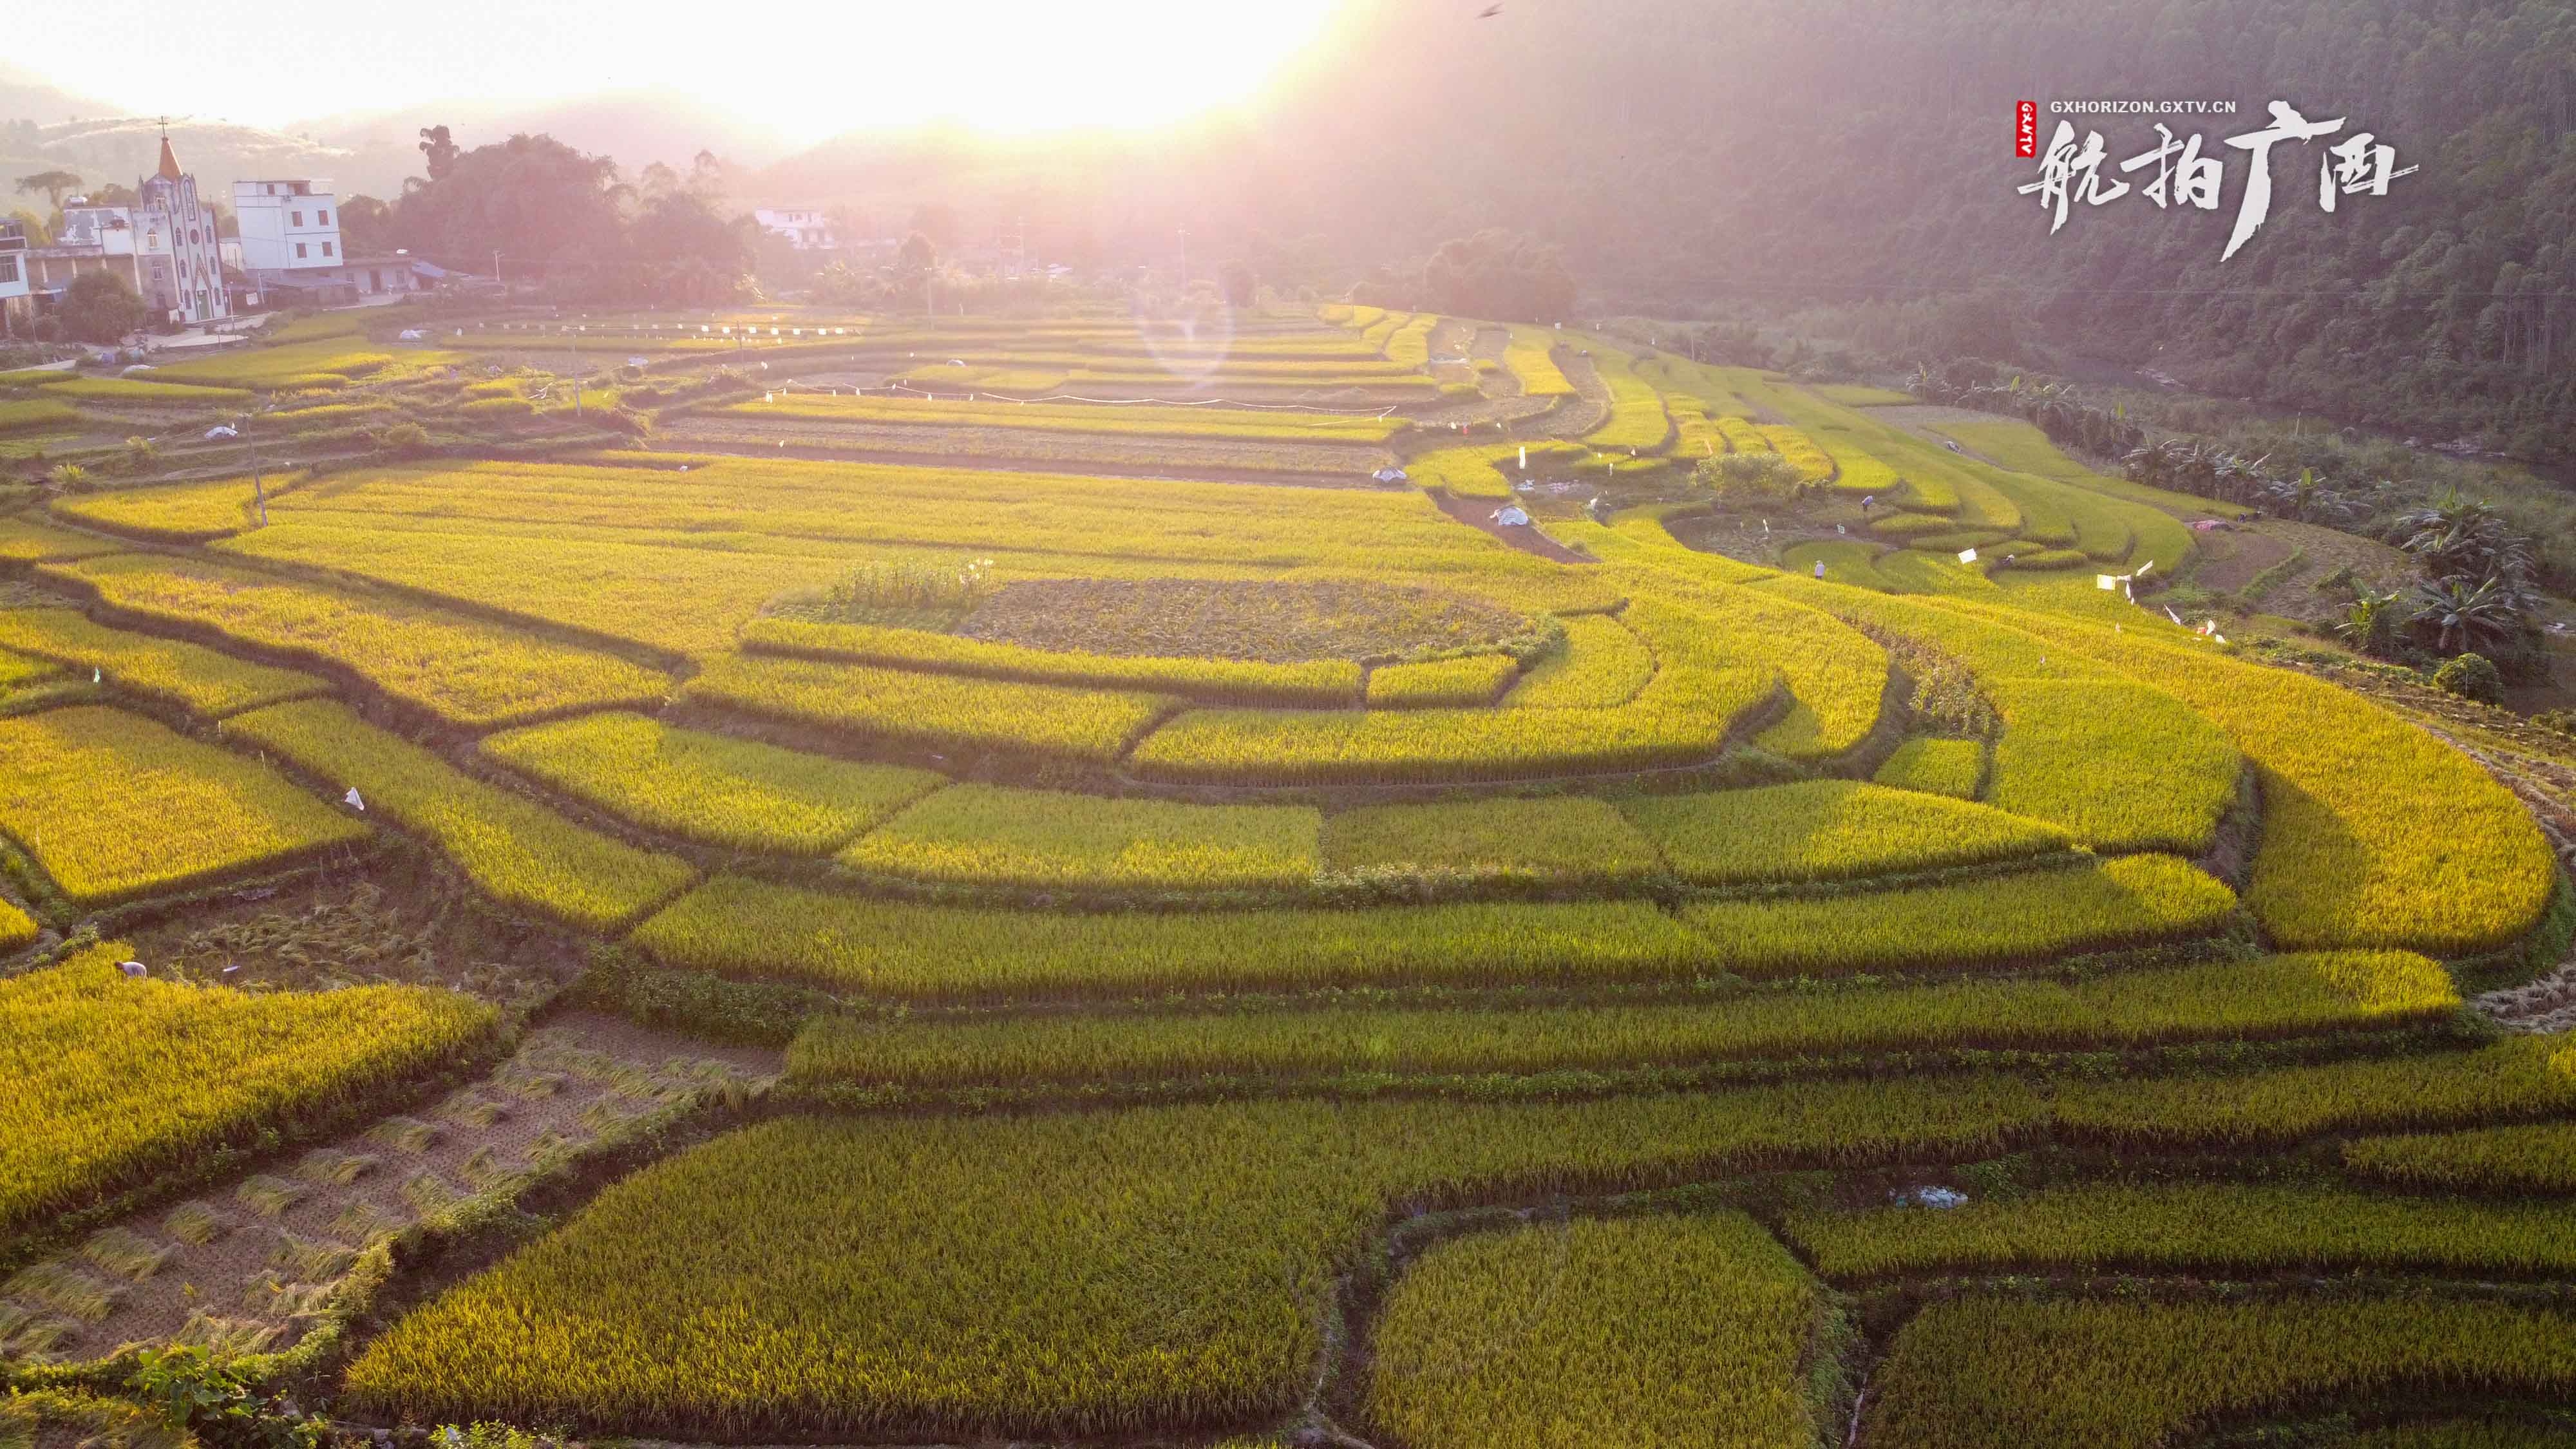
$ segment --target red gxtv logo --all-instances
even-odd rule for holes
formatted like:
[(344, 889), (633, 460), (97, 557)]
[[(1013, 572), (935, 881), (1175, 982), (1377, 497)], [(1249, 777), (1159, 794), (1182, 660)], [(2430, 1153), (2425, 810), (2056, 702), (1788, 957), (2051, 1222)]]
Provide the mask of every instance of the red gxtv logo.
[(2015, 105), (2015, 154), (2017, 159), (2033, 159), (2037, 156), (2038, 134), (2038, 110), (2035, 100), (2020, 100)]

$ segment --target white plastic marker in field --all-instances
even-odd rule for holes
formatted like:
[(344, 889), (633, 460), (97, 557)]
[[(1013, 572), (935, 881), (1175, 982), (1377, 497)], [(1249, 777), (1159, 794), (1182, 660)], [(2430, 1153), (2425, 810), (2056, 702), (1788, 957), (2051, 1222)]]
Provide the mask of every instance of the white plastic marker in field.
[(2142, 577), (2154, 567), (2154, 561), (2150, 559), (2136, 570), (2134, 576)]
[(103, 680), (101, 669), (94, 666), (92, 682), (94, 686), (101, 684)]
[(1958, 555), (1958, 561), (1963, 564), (1972, 564), (1977, 561), (1978, 554), (1976, 549), (1972, 547), (1961, 551)]
[(2164, 611), (2168, 614), (2169, 619), (2179, 627), (2183, 622), (2170, 606), (2166, 606)]
[(2113, 591), (2117, 589), (2120, 580), (2115, 576), (2104, 574), (2097, 574), (2097, 588), (2104, 591)]
[(359, 791), (353, 786), (347, 790), (343, 798), (343, 802), (363, 813), (366, 808)]
[(119, 963), (119, 969), (127, 978), (139, 979), (148, 976), (148, 969), (143, 962), (128, 960)]
[(1518, 453), (1518, 464), (1520, 469), (1526, 473), (1528, 466), (1526, 444), (1519, 446)]

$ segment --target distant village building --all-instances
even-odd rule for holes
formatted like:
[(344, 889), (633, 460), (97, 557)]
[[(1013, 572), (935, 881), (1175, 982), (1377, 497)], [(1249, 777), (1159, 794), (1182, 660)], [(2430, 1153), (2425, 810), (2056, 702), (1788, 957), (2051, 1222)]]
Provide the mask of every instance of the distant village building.
[(31, 297), (27, 257), (28, 245), (22, 224), (15, 221), (0, 221), (0, 335), (16, 335), (25, 331), (32, 318), (34, 304)]
[(339, 266), (340, 233), (335, 217), (337, 202), (326, 181), (291, 179), (234, 182), (233, 203), (238, 226), (242, 264), (245, 270), (285, 271), (294, 268), (314, 269)]
[(62, 206), (64, 222), (52, 246), (23, 248), (29, 294), (50, 304), (60, 299), (74, 277), (88, 271), (108, 271), (124, 277), (145, 302), (156, 322), (169, 325), (199, 325), (232, 316), (212, 215), (201, 203), (193, 176), (182, 171), (165, 132), (156, 173), (139, 181), (135, 206), (90, 205), (86, 197), (69, 197)]
[(239, 229), (238, 260), (246, 307), (347, 306), (377, 297), (410, 295), (435, 281), (407, 254), (348, 256), (340, 229), (339, 202), (326, 179), (286, 178), (235, 181), (232, 199)]
[(804, 208), (775, 208), (761, 207), (754, 210), (755, 220), (764, 232), (782, 239), (797, 251), (837, 251), (843, 245), (834, 221), (823, 211)]

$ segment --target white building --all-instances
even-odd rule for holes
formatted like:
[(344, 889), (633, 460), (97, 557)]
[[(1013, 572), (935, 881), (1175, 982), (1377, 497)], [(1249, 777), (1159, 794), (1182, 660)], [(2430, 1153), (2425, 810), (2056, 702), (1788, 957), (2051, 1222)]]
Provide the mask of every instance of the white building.
[(422, 288), (424, 278), (409, 255), (351, 257), (340, 232), (339, 203), (327, 180), (312, 178), (236, 180), (232, 194), (239, 232), (238, 259), (247, 297), (266, 307), (351, 305), (377, 297), (407, 295)]
[(14, 335), (23, 330), (32, 317), (30, 278), (26, 254), (28, 247), (22, 224), (15, 221), (0, 221), (0, 335)]
[(252, 272), (335, 267), (343, 261), (336, 215), (338, 203), (327, 179), (239, 180), (233, 184), (233, 204), (239, 232), (243, 270)]
[(755, 208), (755, 221), (765, 232), (783, 238), (797, 251), (825, 251), (838, 249), (842, 244), (835, 222), (825, 212), (806, 208), (763, 208)]
[(200, 202), (193, 176), (182, 171), (165, 134), (156, 174), (137, 183), (138, 203), (132, 206), (91, 205), (84, 197), (67, 198), (63, 206), (64, 223), (52, 246), (24, 250), (30, 292), (58, 300), (77, 274), (101, 269), (123, 275), (150, 308), (156, 323), (199, 325), (232, 315), (212, 216)]

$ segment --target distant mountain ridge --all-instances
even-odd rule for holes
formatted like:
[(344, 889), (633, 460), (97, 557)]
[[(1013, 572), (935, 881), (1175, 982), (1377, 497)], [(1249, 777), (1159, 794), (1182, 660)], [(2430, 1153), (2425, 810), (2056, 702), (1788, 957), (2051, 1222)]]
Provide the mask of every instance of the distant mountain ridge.
[(34, 73), (0, 62), (0, 122), (22, 118), (42, 123), (115, 114), (120, 108), (104, 101), (66, 91)]
[[(276, 130), (192, 116), (172, 116), (168, 133), (181, 160), (216, 196), (226, 194), (234, 180), (284, 175), (328, 177), (342, 195), (399, 196), (405, 178), (420, 175), (419, 129), (444, 123), (467, 148), (498, 141), (516, 132), (547, 133), (585, 152), (610, 155), (630, 179), (656, 160), (684, 170), (701, 149), (746, 169), (768, 165), (792, 149), (781, 134), (676, 93), (650, 90), (601, 93), (557, 101), (521, 102), (458, 100), (312, 118)], [(68, 91), (22, 69), (0, 68), (0, 181), (56, 167), (78, 172), (88, 184), (130, 184), (153, 167), (160, 133), (158, 117), (127, 114), (125, 107)]]

